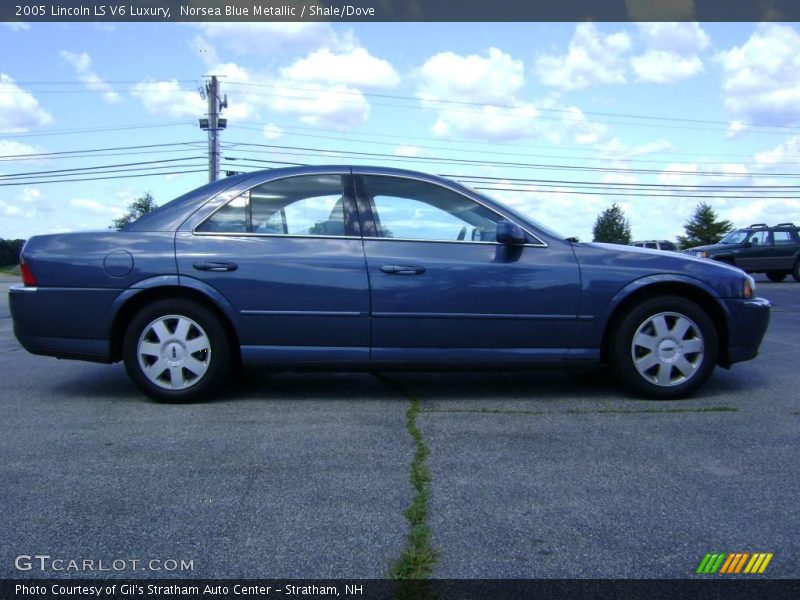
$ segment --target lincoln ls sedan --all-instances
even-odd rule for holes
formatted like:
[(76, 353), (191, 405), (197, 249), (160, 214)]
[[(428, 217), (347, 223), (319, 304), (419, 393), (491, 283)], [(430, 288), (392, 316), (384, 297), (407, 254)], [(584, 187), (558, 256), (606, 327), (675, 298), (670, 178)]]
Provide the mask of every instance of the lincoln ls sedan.
[(488, 368), (522, 369), (538, 363), (601, 363), (610, 365), (620, 382), (637, 396), (655, 399), (679, 399), (699, 389), (715, 368), (754, 358), (768, 325), (770, 304), (756, 296), (754, 280), (738, 268), (699, 258), (633, 247), (577, 242), (457, 182), (416, 172), (385, 168), (325, 166), (257, 171), (213, 182), (165, 204), (120, 231), (43, 235), (30, 238), (22, 250), (23, 284), (9, 290), (16, 338), (33, 354), (110, 363), (123, 360), (128, 375), (143, 392), (158, 401), (183, 402), (204, 398), (220, 390), (236, 365), (255, 362), (269, 369), (302, 368), (357, 370)]

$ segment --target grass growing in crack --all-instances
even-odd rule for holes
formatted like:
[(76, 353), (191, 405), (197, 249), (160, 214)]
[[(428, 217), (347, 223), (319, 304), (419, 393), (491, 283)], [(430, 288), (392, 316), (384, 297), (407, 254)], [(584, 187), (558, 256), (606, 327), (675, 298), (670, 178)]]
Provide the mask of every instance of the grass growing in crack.
[(431, 478), (426, 462), (429, 451), (416, 421), (420, 411), (420, 401), (389, 379), (378, 373), (377, 377), (407, 397), (411, 403), (406, 413), (406, 427), (414, 442), (415, 452), (410, 468), (409, 480), (415, 493), (411, 503), (404, 513), (410, 527), (405, 547), (399, 558), (394, 562), (389, 572), (389, 576), (394, 579), (424, 579), (429, 577), (438, 559), (439, 553), (431, 544), (431, 531), (427, 523), (429, 511), (430, 482)]

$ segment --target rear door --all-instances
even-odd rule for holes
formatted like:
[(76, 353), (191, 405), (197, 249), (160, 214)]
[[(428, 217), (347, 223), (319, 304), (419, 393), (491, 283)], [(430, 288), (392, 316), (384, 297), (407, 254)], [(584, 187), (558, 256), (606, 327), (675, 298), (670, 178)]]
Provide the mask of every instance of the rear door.
[(298, 175), (264, 182), (244, 191), (202, 219), (184, 224), (176, 237), (176, 256), (181, 277), (197, 279), (213, 287), (229, 301), (238, 315), (237, 327), (245, 357), (277, 361), (283, 360), (332, 361), (368, 360), (369, 354), (369, 291), (362, 244), (349, 171)]
[(579, 297), (579, 271), (573, 252), (567, 243), (547, 244), (531, 236), (526, 246), (507, 246), (495, 242), (496, 223), (505, 217), (475, 200), (440, 184), (413, 178), (375, 174), (354, 168), (369, 276), (372, 317), (372, 358), (376, 361), (415, 361), (431, 359), (439, 361), (492, 360), (513, 361), (564, 355), (573, 347)]

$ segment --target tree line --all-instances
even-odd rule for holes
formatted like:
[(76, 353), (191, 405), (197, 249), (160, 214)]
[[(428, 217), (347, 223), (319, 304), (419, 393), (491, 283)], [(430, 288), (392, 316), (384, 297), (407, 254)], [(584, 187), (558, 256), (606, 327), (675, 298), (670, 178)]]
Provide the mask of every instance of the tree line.
[[(733, 229), (733, 224), (728, 220), (721, 220), (708, 203), (702, 202), (695, 207), (693, 215), (684, 225), (685, 235), (677, 236), (678, 243), (683, 249), (702, 245), (716, 244), (726, 234)], [(627, 245), (633, 241), (630, 223), (626, 218), (623, 209), (615, 203), (610, 207), (604, 210), (598, 216), (593, 227), (593, 241)]]

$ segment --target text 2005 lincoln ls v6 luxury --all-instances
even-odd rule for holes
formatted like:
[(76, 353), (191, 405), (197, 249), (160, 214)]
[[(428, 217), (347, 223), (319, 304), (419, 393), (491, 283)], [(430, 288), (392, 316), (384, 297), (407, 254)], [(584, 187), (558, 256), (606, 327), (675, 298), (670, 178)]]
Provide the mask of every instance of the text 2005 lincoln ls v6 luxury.
[(217, 391), (237, 361), (260, 362), (272, 368), (301, 367), (347, 369), (490, 367), (517, 368), (543, 361), (602, 361), (610, 364), (621, 382), (639, 396), (660, 399), (682, 398), (704, 384), (717, 363), (723, 367), (755, 357), (769, 320), (769, 302), (756, 297), (753, 279), (737, 268), (702, 259), (632, 247), (576, 243), (464, 186), (442, 178), (409, 171), (362, 167), (304, 167), (247, 173), (208, 184), (161, 207), (120, 231), (33, 236), (22, 251), (23, 285), (10, 289), (10, 304), (17, 338), (30, 353), (103, 362), (124, 361), (129, 376), (147, 394), (159, 401), (188, 401)]

